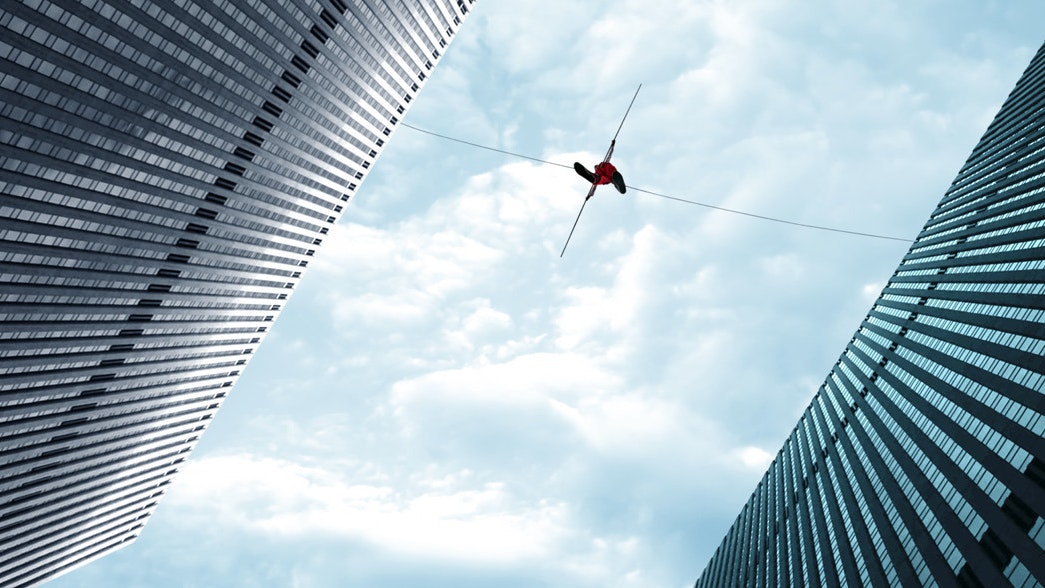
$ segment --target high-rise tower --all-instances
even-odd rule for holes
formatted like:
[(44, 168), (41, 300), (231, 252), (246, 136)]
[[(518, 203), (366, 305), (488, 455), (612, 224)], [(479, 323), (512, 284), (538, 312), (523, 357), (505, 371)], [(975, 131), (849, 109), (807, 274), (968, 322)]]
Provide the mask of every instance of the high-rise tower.
[(1038, 52), (952, 184), (771, 465), (698, 580), (696, 586), (836, 586), (840, 585), (1041, 586), (1045, 581), (1045, 325), (1045, 45)]
[(14, 0), (0, 4), (0, 586), (31, 586), (132, 542), (285, 302), (309, 262), (457, 30), (474, 0), (85, 0), (77, 2)]

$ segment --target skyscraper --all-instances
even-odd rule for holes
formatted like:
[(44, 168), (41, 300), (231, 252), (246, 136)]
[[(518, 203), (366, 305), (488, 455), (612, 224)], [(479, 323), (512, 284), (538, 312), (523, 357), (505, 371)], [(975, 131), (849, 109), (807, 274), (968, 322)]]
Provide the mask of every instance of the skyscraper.
[(1045, 583), (1045, 325), (1045, 45), (1038, 52), (937, 207), (765, 474), (697, 581), (695, 586), (832, 586), (843, 585), (1036, 586)]
[(135, 538), (298, 282), (303, 272), (460, 25), (474, 0), (85, 0), (79, 3), (21, 0), (0, 5), (0, 586), (31, 586), (117, 549)]

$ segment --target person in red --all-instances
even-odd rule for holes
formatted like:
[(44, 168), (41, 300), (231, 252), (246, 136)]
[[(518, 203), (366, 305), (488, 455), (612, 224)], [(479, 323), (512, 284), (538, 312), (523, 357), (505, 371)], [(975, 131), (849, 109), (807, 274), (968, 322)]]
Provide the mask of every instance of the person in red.
[(626, 191), (626, 186), (623, 177), (613, 164), (607, 160), (597, 164), (594, 169), (594, 173), (588, 170), (579, 162), (575, 162), (574, 168), (577, 173), (594, 185), (603, 185), (612, 183), (617, 190), (623, 195)]

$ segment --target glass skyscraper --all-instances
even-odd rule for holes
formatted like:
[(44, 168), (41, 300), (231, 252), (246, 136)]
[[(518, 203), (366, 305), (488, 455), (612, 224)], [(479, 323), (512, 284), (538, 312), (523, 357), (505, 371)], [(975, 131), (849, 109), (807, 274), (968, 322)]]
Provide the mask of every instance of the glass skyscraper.
[(11, 0), (0, 3), (0, 586), (31, 586), (127, 544), (137, 536), (322, 243), (470, 9), (473, 0)]
[(1041, 586), (1045, 578), (1045, 325), (1045, 45), (1038, 52), (896, 270), (698, 579), (695, 586), (961, 586), (966, 587)]

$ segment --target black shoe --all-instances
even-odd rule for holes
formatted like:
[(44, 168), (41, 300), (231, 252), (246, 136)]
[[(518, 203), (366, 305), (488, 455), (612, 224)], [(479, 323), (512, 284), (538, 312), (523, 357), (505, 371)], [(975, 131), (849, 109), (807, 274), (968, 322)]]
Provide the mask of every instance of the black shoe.
[(612, 182), (614, 186), (621, 194), (625, 194), (626, 190), (626, 186), (624, 180), (622, 176), (619, 172), (614, 172), (612, 178)]
[(581, 164), (575, 161), (574, 168), (577, 173), (584, 178), (590, 183), (594, 184), (596, 180), (596, 176), (588, 170)]

